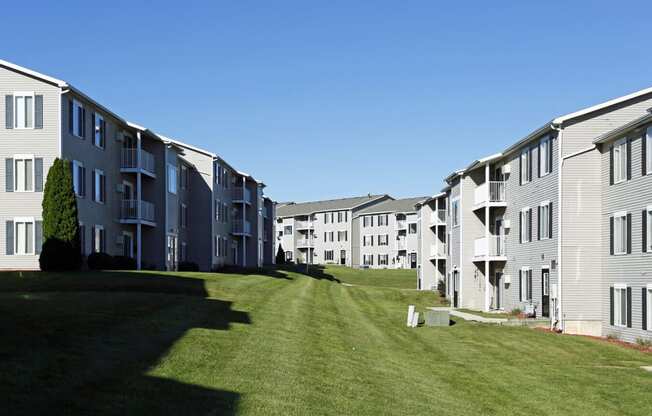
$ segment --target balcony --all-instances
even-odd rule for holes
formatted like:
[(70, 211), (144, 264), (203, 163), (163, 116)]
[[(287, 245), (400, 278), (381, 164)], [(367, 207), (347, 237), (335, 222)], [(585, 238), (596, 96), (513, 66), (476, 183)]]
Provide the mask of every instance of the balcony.
[(311, 221), (296, 221), (295, 224), (295, 229), (297, 230), (301, 230), (312, 229), (313, 225)]
[(406, 239), (404, 238), (400, 238), (402, 239), (398, 239), (397, 242), (396, 246), (398, 251), (402, 251), (406, 250), (407, 246)]
[(250, 205), (252, 202), (252, 197), (251, 192), (249, 189), (241, 187), (236, 187), (238, 188), (233, 189), (232, 197), (232, 201), (238, 203), (244, 203)]
[(141, 223), (147, 225), (155, 226), (155, 208), (154, 204), (146, 201), (131, 200), (122, 200), (120, 208), (120, 222), (128, 224)]
[(503, 261), (507, 260), (506, 255), (505, 236), (499, 236), (491, 235), (493, 236), (478, 238), (474, 240), (474, 260), (490, 260)]
[(233, 224), (232, 225), (232, 229), (231, 233), (235, 235), (246, 236), (251, 236), (251, 223), (248, 221), (244, 221), (243, 223), (242, 219), (235, 219)]
[(397, 229), (401, 230), (406, 229), (407, 225), (406, 220), (397, 220), (396, 225), (397, 223)]
[(134, 148), (123, 148), (121, 151), (121, 159), (120, 170), (124, 173), (142, 173), (153, 178), (156, 178), (155, 169), (155, 158), (151, 153), (140, 149), (140, 159), (138, 149)]
[(447, 256), (447, 244), (443, 242), (439, 242), (438, 244), (431, 244), (430, 246), (430, 250), (429, 259), (432, 260), (438, 260), (443, 259), (445, 260)]
[(314, 239), (298, 239), (296, 243), (297, 248), (310, 248), (314, 247)]
[(475, 190), (475, 201), (474, 210), (487, 206), (506, 206), (506, 181), (489, 181), (491, 182), (486, 182), (478, 186)]
[(446, 224), (446, 210), (436, 210), (431, 213), (430, 220), (430, 225), (431, 227), (438, 226), (445, 226)]

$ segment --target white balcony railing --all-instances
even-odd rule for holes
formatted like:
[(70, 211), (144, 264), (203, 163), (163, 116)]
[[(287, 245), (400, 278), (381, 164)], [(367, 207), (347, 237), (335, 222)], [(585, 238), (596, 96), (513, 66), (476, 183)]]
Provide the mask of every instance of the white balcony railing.
[(314, 245), (314, 240), (312, 239), (299, 239), (296, 244), (298, 248), (299, 247), (313, 247)]
[(235, 201), (243, 201), (251, 204), (252, 200), (251, 191), (246, 188), (238, 187), (234, 189), (233, 190), (232, 199)]
[(402, 239), (397, 240), (397, 250), (406, 250), (407, 244), (405, 238), (400, 238)]
[(404, 220), (397, 220), (397, 229), (401, 230), (406, 228), (406, 221)]
[(308, 221), (296, 221), (295, 224), (295, 228), (298, 229), (307, 229), (312, 228), (312, 222)]
[(155, 222), (155, 208), (154, 204), (146, 201), (140, 201), (140, 213), (137, 207), (139, 207), (138, 200), (133, 200), (122, 200), (121, 205), (120, 218), (123, 220), (143, 220), (151, 222)]
[(121, 168), (126, 169), (142, 169), (146, 171), (151, 173), (155, 173), (155, 160), (154, 156), (150, 153), (141, 149), (140, 152), (140, 161), (138, 155), (138, 149), (134, 148), (123, 148), (121, 154)]
[(430, 224), (432, 225), (445, 224), (446, 220), (446, 210), (443, 210), (439, 209), (441, 210), (436, 210), (431, 213)]
[(491, 181), (488, 183), (486, 182), (478, 186), (475, 190), (475, 204), (481, 204), (487, 202), (506, 202), (506, 185), (505, 181)]
[(482, 257), (491, 256), (495, 257), (506, 256), (505, 237), (503, 236), (495, 236), (493, 235), (487, 238), (485, 237), (475, 239), (474, 244), (474, 257)]
[(235, 219), (235, 220), (232, 226), (232, 232), (235, 234), (251, 234), (251, 223), (248, 221), (244, 221), (243, 223), (242, 219)]
[(446, 257), (447, 253), (447, 248), (446, 243), (440, 242), (438, 243), (440, 244), (431, 244), (430, 247), (430, 257), (432, 258), (436, 257), (438, 258), (442, 258)]

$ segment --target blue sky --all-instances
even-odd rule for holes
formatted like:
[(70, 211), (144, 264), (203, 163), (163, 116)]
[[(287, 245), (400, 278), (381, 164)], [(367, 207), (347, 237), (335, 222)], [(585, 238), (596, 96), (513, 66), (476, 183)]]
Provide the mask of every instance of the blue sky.
[(387, 193), (399, 197), (434, 194), (441, 188), (443, 176), (479, 157), (499, 151), (553, 117), (652, 85), (652, 52), (649, 47), (651, 2), (627, 2), (628, 7), (614, 7), (614, 2), (503, 2), (365, 1), (293, 2), (233, 1), (135, 2), (44, 2), (40, 8), (35, 1), (3, 4), (1, 58), (68, 81), (123, 116), (159, 132), (217, 152), (238, 168), (266, 181), (268, 195), (278, 201), (324, 199), (370, 193)]

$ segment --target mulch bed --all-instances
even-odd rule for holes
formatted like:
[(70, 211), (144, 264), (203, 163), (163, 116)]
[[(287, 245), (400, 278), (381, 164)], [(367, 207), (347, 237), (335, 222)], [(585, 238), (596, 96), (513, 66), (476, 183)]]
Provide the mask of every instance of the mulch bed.
[(625, 348), (635, 350), (646, 353), (652, 354), (652, 346), (645, 346), (616, 339), (610, 339), (605, 337), (591, 336), (587, 335), (567, 334), (563, 334), (548, 328), (538, 327), (533, 328), (539, 331), (561, 335), (582, 337), (592, 339), (600, 342), (618, 345)]

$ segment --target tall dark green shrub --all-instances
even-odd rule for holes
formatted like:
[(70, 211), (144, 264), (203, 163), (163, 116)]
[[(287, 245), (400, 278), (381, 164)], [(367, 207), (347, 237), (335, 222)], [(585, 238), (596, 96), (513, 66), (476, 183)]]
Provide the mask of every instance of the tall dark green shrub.
[(48, 172), (42, 204), (43, 228), (43, 238), (44, 244), (39, 260), (41, 269), (45, 271), (50, 270), (71, 270), (79, 268), (81, 264), (81, 255), (78, 214), (76, 197), (74, 193), (71, 165), (69, 161), (56, 158)]
[(278, 249), (276, 255), (275, 263), (278, 265), (282, 265), (285, 264), (285, 254), (281, 244), (279, 244)]

